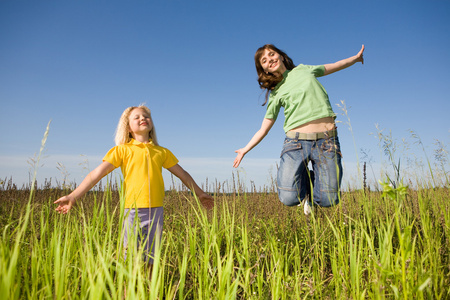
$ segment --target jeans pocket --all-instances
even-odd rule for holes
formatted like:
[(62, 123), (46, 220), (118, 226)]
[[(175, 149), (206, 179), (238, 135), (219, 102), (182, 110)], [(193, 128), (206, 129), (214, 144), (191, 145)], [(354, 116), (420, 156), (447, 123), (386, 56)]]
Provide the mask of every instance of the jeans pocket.
[(338, 154), (341, 158), (342, 156), (340, 146), (340, 144), (337, 138), (331, 138), (323, 140), (321, 147), (321, 150), (326, 154)]
[(296, 150), (302, 149), (302, 145), (300, 141), (299, 140), (289, 139), (285, 139), (282, 151), (280, 155), (281, 158), (285, 153)]

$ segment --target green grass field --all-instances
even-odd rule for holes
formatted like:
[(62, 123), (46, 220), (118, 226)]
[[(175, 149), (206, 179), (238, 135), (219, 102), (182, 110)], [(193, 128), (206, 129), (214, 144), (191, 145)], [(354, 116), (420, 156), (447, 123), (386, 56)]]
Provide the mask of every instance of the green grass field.
[[(12, 179), (0, 180), (0, 299), (272, 299), (450, 299), (450, 224), (449, 177), (446, 171), (448, 156), (444, 145), (439, 143), (434, 170), (426, 154), (426, 164), (417, 164), (418, 168), (402, 169), (392, 138), (379, 132), (378, 136), (393, 175), (383, 174), (384, 182), (372, 191), (366, 183), (365, 165), (359, 181), (363, 189), (345, 188), (338, 205), (328, 209), (316, 208), (310, 216), (304, 216), (302, 207), (287, 207), (280, 203), (273, 186), (256, 191), (255, 186), (247, 193), (238, 176), (233, 178), (228, 192), (217, 182), (212, 191), (216, 204), (214, 210), (204, 211), (191, 194), (174, 187), (166, 195), (164, 206), (165, 212), (163, 237), (152, 270), (142, 261), (142, 254), (131, 238), (126, 261), (122, 245), (122, 224), (124, 216), (118, 184), (94, 188), (67, 216), (56, 213), (53, 201), (71, 191), (65, 183), (55, 189), (49, 181), (38, 187), (34, 179), (29, 187), (17, 188)], [(48, 134), (48, 126), (36, 161), (37, 166)], [(418, 175), (420, 169), (428, 171), (427, 179)], [(407, 178), (411, 188), (403, 184), (403, 178)]]
[(0, 225), (1, 231), (0, 254), (0, 293), (2, 299), (121, 299), (126, 295), (126, 299), (450, 299), (450, 204), (447, 187), (410, 189), (400, 186), (395, 189), (385, 185), (385, 191), (350, 191), (342, 194), (341, 205), (327, 209), (315, 209), (313, 215), (306, 217), (301, 207), (284, 207), (273, 192), (215, 194), (216, 206), (214, 210), (205, 212), (188, 192), (168, 191), (165, 201), (165, 225), (162, 244), (150, 277), (138, 251), (129, 251), (128, 259), (124, 261), (120, 231), (123, 217), (120, 207), (120, 196), (116, 188), (90, 192), (69, 215), (58, 215), (52, 202), (68, 191), (58, 188), (38, 188), (30, 198), (30, 189), (18, 189), (10, 182), (2, 182), (0, 193)]

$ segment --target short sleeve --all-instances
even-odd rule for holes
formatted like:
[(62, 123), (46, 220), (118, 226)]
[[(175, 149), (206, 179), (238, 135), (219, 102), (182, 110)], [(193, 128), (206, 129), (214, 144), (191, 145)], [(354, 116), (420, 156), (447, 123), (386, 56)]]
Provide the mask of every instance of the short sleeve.
[(320, 77), (324, 76), (325, 72), (325, 68), (324, 65), (317, 65), (313, 66), (309, 65), (310, 66), (307, 66), (311, 71), (315, 77)]
[(276, 97), (271, 97), (274, 95), (271, 95), (267, 106), (267, 110), (265, 116), (266, 119), (273, 119), (274, 121), (277, 119), (281, 106), (279, 103), (279, 102)]
[(163, 164), (163, 167), (166, 169), (170, 168), (174, 166), (179, 162), (177, 158), (175, 156), (170, 150), (166, 149), (165, 148), (166, 156), (166, 157)]
[(111, 149), (108, 152), (103, 158), (103, 161), (109, 162), (117, 168), (122, 165), (123, 159), (123, 154), (119, 146), (116, 146)]

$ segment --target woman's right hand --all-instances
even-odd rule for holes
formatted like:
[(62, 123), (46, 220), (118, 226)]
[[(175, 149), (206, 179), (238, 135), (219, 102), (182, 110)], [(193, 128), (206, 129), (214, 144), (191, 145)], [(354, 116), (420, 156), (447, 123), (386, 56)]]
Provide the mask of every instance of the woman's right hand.
[(69, 212), (72, 207), (75, 203), (75, 198), (69, 195), (68, 196), (64, 196), (55, 201), (54, 204), (58, 204), (58, 207), (55, 209), (57, 212), (65, 214)]
[(233, 166), (235, 168), (237, 168), (242, 160), (246, 153), (244, 149), (242, 148), (240, 149), (235, 151), (236, 154), (237, 152), (237, 155), (234, 161)]
[(270, 119), (264, 118), (261, 127), (255, 134), (249, 142), (245, 147), (235, 151), (237, 154), (232, 167), (237, 168), (245, 155), (247, 153), (252, 149), (258, 144), (260, 143), (262, 139), (266, 136), (272, 127), (275, 121), (274, 119)]
[(356, 56), (356, 61), (358, 62), (362, 62), (360, 63), (364, 64), (363, 52), (364, 52), (365, 47), (366, 46), (362, 45), (361, 49)]

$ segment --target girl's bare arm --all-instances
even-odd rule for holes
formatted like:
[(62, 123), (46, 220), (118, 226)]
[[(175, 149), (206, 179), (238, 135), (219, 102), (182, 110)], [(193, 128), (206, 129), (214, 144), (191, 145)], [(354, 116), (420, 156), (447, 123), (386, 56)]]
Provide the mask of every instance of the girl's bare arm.
[(77, 188), (73, 192), (66, 196), (64, 196), (53, 202), (59, 206), (55, 209), (60, 213), (67, 213), (72, 207), (76, 201), (78, 199), (83, 196), (94, 186), (105, 176), (116, 168), (108, 162), (102, 162), (99, 166), (89, 173)]
[(178, 177), (188, 188), (195, 192), (195, 193), (204, 207), (208, 208), (212, 208), (214, 204), (213, 199), (210, 195), (206, 194), (196, 183), (189, 173), (182, 168), (179, 164), (176, 164), (176, 165), (168, 169), (171, 173)]

